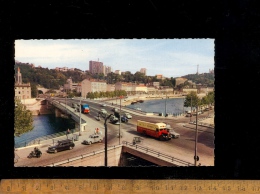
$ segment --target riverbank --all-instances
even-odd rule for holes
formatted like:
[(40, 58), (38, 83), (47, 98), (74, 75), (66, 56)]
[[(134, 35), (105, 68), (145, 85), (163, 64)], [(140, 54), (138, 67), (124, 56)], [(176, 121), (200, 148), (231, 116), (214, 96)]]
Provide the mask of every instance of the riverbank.
[[(135, 95), (133, 96), (128, 96), (127, 98), (121, 99), (121, 105), (123, 106), (127, 106), (131, 104), (132, 103), (136, 102), (145, 101), (161, 99), (165, 99), (166, 97), (166, 95), (145, 95), (139, 96)], [(112, 104), (112, 103), (115, 104), (120, 105), (120, 99), (111, 99), (113, 100), (108, 100), (105, 102)], [(176, 95), (172, 95), (168, 96), (167, 94), (167, 99), (178, 98), (184, 98), (185, 96)]]

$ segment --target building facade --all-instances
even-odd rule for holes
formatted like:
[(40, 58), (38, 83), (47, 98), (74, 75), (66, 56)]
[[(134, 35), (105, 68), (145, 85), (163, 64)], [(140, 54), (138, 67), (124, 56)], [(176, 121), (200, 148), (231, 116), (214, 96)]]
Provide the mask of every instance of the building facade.
[(140, 70), (141, 74), (142, 72), (145, 76), (147, 72), (147, 69), (145, 68), (141, 68)]
[(106, 92), (107, 90), (107, 83), (105, 81), (101, 81), (93, 79), (84, 79), (81, 83), (81, 97), (86, 97), (89, 92)]
[(128, 83), (124, 82), (117, 82), (115, 85), (115, 90), (123, 90), (127, 92), (128, 94), (133, 93), (147, 93), (147, 86), (146, 86), (143, 84)]
[(121, 71), (119, 70), (115, 70), (115, 74), (121, 75)]
[(22, 83), (22, 75), (20, 71), (20, 70), (19, 66), (16, 74), (15, 77), (15, 98), (22, 99), (30, 99), (31, 97), (31, 88), (30, 83)]
[(96, 61), (89, 61), (89, 70), (92, 74), (96, 74), (96, 73), (98, 74), (103, 73), (105, 76), (105, 70), (102, 62)]

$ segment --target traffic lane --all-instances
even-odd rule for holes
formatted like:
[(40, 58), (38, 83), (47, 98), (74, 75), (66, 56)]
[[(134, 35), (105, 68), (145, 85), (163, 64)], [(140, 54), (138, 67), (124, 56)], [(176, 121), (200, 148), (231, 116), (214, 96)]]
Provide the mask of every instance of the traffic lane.
[(66, 150), (55, 153), (49, 153), (48, 154), (47, 149), (41, 149), (42, 153), (42, 156), (39, 158), (30, 158), (32, 159), (26, 158), (21, 158), (17, 161), (19, 162), (14, 165), (17, 167), (26, 166), (30, 167), (35, 166), (44, 166), (70, 159), (76, 157), (84, 155), (89, 153), (93, 153), (95, 151), (104, 149), (104, 141), (101, 143), (96, 143), (89, 145), (78, 144), (71, 150)]
[[(144, 140), (149, 141), (154, 141), (154, 146), (158, 148), (160, 148), (161, 143), (162, 144), (166, 144), (170, 147), (175, 146), (180, 147), (184, 149), (189, 151), (193, 151), (194, 150), (195, 142), (195, 129), (187, 128), (179, 125), (174, 128), (175, 131), (180, 134), (180, 138), (173, 138), (169, 141), (159, 141), (158, 139), (141, 134), (136, 131), (136, 127), (133, 123), (130, 127), (130, 124), (128, 128), (126, 131), (128, 133), (133, 135), (131, 136), (138, 136), (143, 138)], [(198, 145), (198, 149), (200, 149), (203, 153), (208, 154), (213, 157), (214, 150), (213, 148), (215, 147), (214, 142), (214, 135), (215, 134), (207, 132), (208, 131), (203, 128), (205, 130), (199, 130), (198, 133), (198, 142), (197, 140)]]
[[(137, 131), (132, 128), (127, 128), (129, 129), (123, 130), (125, 134), (125, 135), (122, 140), (123, 140), (127, 141), (131, 143), (133, 141), (133, 137), (141, 137), (142, 141), (139, 145), (146, 147), (146, 146), (154, 150), (160, 151), (162, 153), (193, 163), (193, 159), (195, 147), (195, 134), (190, 131), (191, 130), (183, 131), (183, 133), (180, 132), (181, 136), (180, 138), (173, 139), (166, 141), (161, 141), (155, 138), (138, 133)], [(213, 139), (210, 137), (205, 136), (207, 137), (200, 137), (198, 138), (197, 149), (198, 153), (201, 158), (201, 162), (205, 165), (209, 165), (210, 166), (214, 165), (214, 149), (208, 146), (205, 146), (205, 139), (202, 138), (204, 138), (209, 139), (207, 138)]]

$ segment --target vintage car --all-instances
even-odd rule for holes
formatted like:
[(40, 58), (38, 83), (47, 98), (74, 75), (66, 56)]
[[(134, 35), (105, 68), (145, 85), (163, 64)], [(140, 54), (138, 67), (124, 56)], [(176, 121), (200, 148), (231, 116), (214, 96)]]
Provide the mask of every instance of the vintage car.
[(90, 134), (89, 138), (88, 138), (82, 142), (82, 144), (89, 145), (93, 143), (102, 142), (103, 137), (102, 139), (101, 135), (95, 134), (91, 135)]
[(50, 153), (56, 153), (60, 151), (66, 150), (70, 150), (74, 148), (75, 145), (73, 141), (69, 139), (65, 139), (67, 140), (61, 140), (56, 143), (57, 144), (53, 146), (49, 146), (47, 152)]

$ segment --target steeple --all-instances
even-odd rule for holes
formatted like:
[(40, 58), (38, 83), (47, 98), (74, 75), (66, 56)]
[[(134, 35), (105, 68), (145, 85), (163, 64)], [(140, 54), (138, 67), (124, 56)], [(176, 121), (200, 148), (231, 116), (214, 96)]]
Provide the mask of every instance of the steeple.
[(16, 80), (15, 80), (17, 84), (22, 84), (22, 75), (20, 71), (20, 68), (18, 67), (16, 76)]

